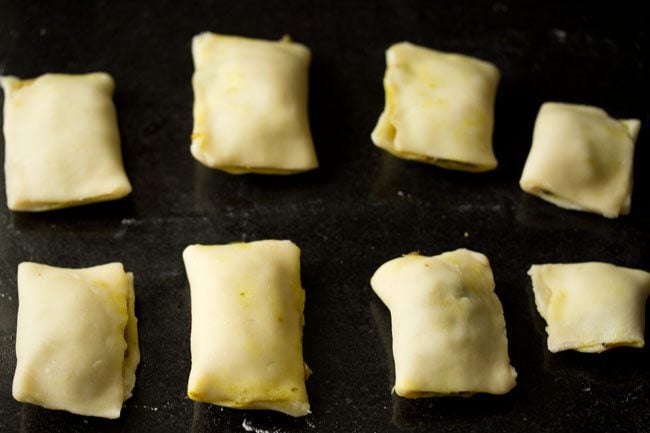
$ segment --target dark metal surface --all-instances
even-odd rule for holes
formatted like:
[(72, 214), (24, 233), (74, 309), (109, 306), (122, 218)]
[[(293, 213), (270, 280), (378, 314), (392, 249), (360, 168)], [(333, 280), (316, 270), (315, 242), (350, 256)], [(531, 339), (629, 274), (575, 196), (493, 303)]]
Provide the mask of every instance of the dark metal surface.
[[(469, 1), (429, 2), (382, 1), (305, 2), (301, 1), (155, 2), (26, 2), (0, 0), (0, 73), (29, 77), (48, 72), (106, 71), (113, 74), (126, 169), (135, 189), (131, 196), (121, 201), (41, 214), (10, 213), (5, 207), (4, 182), (0, 186), (0, 383), (0, 432), (277, 432), (588, 431), (592, 432), (647, 431), (650, 425), (650, 350), (619, 349), (600, 355), (547, 353), (543, 324), (536, 311), (526, 271), (531, 263), (598, 260), (650, 270), (650, 213), (647, 164), (649, 160), (648, 16), (637, 3)], [(303, 283), (307, 291), (305, 357), (315, 374), (307, 382), (313, 414), (300, 420), (268, 412), (238, 411), (193, 403), (184, 395), (189, 367), (189, 294), (180, 251), (190, 243), (218, 243), (265, 238), (290, 238), (302, 248)], [(15, 402), (10, 395), (15, 360), (16, 265), (24, 259), (73, 268), (121, 260), (135, 275), (142, 357), (133, 398), (126, 403), (119, 421), (81, 417)], [(369, 289), (369, 277), (382, 262), (410, 251), (435, 254), (466, 246), (489, 256), (505, 312), (511, 358), (519, 374), (517, 387), (508, 395), (407, 401), (390, 395), (393, 379), (388, 312)], [(232, 176), (204, 168), (189, 155), (189, 138), (192, 122), (190, 37), (204, 30), (274, 39), (287, 33), (312, 49), (310, 117), (321, 168), (314, 172), (290, 177)], [(497, 171), (485, 174), (457, 173), (393, 158), (370, 144), (369, 135), (383, 106), (384, 51), (391, 43), (403, 40), (480, 57), (496, 63), (503, 74), (497, 97), (495, 148), (500, 164)], [(562, 210), (520, 192), (517, 183), (530, 144), (533, 122), (539, 105), (548, 99), (604, 106), (613, 116), (641, 118), (643, 124), (637, 148), (632, 215), (615, 220)]]

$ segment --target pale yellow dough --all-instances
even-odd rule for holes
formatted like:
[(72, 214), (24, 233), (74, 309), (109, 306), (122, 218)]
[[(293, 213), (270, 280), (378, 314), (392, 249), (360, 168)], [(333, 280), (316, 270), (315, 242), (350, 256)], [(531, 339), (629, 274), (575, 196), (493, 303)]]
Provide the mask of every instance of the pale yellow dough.
[(271, 409), (295, 416), (302, 416), (310, 413), (305, 384), (307, 369), (303, 361), (302, 342), (303, 313), (305, 294), (300, 281), (300, 249), (290, 241), (265, 240), (256, 242), (221, 245), (191, 245), (185, 249), (183, 256), (190, 285), (192, 318), (191, 341), (192, 364), (188, 385), (188, 394), (191, 399), (228, 407), (246, 409)]
[(496, 168), (497, 163), (492, 146), (492, 137), (494, 118), (494, 101), (500, 75), (498, 70), (493, 64), (464, 55), (445, 53), (403, 42), (391, 46), (386, 53), (387, 70), (384, 77), (385, 107), (371, 136), (373, 143), (399, 157), (434, 164), (445, 168), (475, 172), (487, 171)]
[(582, 352), (600, 352), (619, 346), (644, 347), (645, 305), (650, 289), (650, 273), (640, 270), (615, 266), (611, 264), (595, 262), (586, 263), (533, 265), (528, 272), (532, 280), (537, 309), (547, 323), (548, 349), (552, 352), (567, 350), (574, 350)]
[(19, 211), (42, 211), (122, 198), (131, 192), (131, 186), (123, 167), (116, 113), (112, 100), (114, 85), (113, 79), (107, 73), (93, 73), (84, 75), (46, 74), (34, 79), (24, 80), (9, 76), (0, 78), (0, 83), (5, 92), (4, 117), (6, 194), (9, 209)]
[(371, 286), (390, 311), (391, 317), (396, 380), (394, 390), (397, 395), (410, 398), (450, 395), (469, 395), (477, 393), (505, 394), (515, 386), (516, 373), (509, 360), (504, 316), (501, 304), (494, 290), (495, 285), (489, 262), (483, 254), (463, 249), (431, 257), (409, 254), (383, 264), (372, 277)]
[(124, 271), (122, 264), (114, 263), (81, 269), (65, 269), (25, 261), (18, 266), (18, 285), (19, 303), (16, 340), (17, 362), (13, 384), (13, 396), (18, 401), (36, 404), (51, 409), (59, 409), (83, 415), (118, 419), (124, 401), (130, 397), (135, 383), (135, 372), (140, 359), (136, 318), (134, 312), (134, 297), (133, 275)]
[(613, 119), (602, 109), (590, 106), (550, 102), (542, 105), (538, 114), (534, 129), (532, 146), (519, 183), (523, 190), (563, 208), (597, 213), (609, 218), (615, 218), (630, 211), (631, 202), (634, 147), (640, 128), (640, 121), (635, 119), (621, 120)]
[(235, 174), (247, 173), (288, 174), (310, 170), (319, 167), (311, 136), (307, 112), (308, 68), (311, 56), (310, 51), (306, 46), (292, 42), (286, 37), (279, 41), (269, 41), (222, 35), (205, 32), (194, 37), (192, 44), (195, 71), (192, 82), (194, 91), (194, 126), (192, 136), (191, 153), (199, 161), (207, 166)]

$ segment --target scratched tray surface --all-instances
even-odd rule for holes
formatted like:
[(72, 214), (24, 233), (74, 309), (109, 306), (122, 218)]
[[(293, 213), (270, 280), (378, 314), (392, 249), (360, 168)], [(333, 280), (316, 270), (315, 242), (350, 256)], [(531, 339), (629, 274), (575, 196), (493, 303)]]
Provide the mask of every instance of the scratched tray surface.
[[(645, 431), (650, 421), (650, 350), (617, 349), (600, 355), (571, 353), (551, 354), (545, 348), (544, 324), (537, 314), (526, 269), (533, 263), (599, 260), (650, 270), (650, 209), (647, 170), (642, 169), (649, 157), (648, 16), (634, 4), (530, 2), (524, 7), (506, 2), (361, 2), (193, 2), (180, 8), (173, 2), (0, 2), (0, 73), (28, 77), (51, 71), (68, 72), (108, 71), (115, 77), (117, 106), (126, 168), (135, 191), (120, 201), (40, 214), (13, 213), (0, 205), (0, 432), (272, 432), (589, 431), (594, 432)], [(184, 393), (190, 366), (189, 340), (190, 320), (189, 290), (180, 254), (191, 243), (219, 243), (266, 238), (290, 238), (302, 248), (302, 280), (307, 293), (304, 355), (314, 373), (307, 383), (313, 414), (298, 420), (273, 412), (239, 411), (191, 402)], [(142, 358), (133, 397), (125, 403), (120, 420), (89, 418), (15, 402), (11, 396), (17, 307), (16, 266), (25, 259), (72, 268), (120, 260), (135, 276)], [(460, 247), (476, 249), (490, 258), (506, 318), (510, 357), (519, 374), (517, 387), (507, 395), (407, 400), (390, 395), (394, 378), (389, 313), (368, 287), (371, 274), (385, 261), (414, 250), (429, 255)], [(321, 169), (296, 176), (232, 176), (202, 167), (188, 152), (192, 108), (190, 39), (203, 30), (274, 39), (287, 33), (313, 50), (310, 74), (310, 118)], [(373, 147), (368, 137), (383, 106), (384, 49), (401, 39), (494, 61), (503, 73), (496, 104), (495, 148), (500, 168), (487, 174), (459, 173), (397, 159)], [(521, 192), (517, 184), (530, 144), (534, 119), (540, 104), (548, 99), (604, 106), (613, 116), (640, 118), (644, 124), (638, 141), (632, 215), (615, 220), (562, 210)], [(0, 201), (5, 202), (3, 178)]]

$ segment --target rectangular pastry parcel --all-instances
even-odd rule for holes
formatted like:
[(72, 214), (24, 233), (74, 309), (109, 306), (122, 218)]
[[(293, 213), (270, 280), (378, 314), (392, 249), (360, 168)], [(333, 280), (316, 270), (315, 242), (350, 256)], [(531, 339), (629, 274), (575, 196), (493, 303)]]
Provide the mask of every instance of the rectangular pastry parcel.
[(192, 47), (195, 69), (192, 81), (194, 92), (194, 125), (192, 136), (191, 153), (199, 161), (209, 167), (235, 174), (248, 173), (279, 174), (289, 174), (318, 168), (318, 163), (312, 141), (307, 112), (308, 70), (311, 54), (306, 46), (293, 42), (287, 36), (279, 41), (270, 41), (217, 34), (206, 32), (193, 37)]
[(581, 263), (550, 264), (532, 265), (528, 272), (531, 278), (537, 309), (547, 324), (546, 330), (548, 334), (547, 345), (550, 352), (569, 350), (596, 354), (619, 346), (644, 347), (645, 311), (646, 301), (650, 292), (650, 273), (638, 269), (628, 268), (600, 262)]
[(461, 249), (426, 258), (415, 253), (391, 260), (380, 266), (371, 279), (371, 287), (391, 312), (394, 362), (396, 378), (394, 390), (397, 395), (408, 398), (450, 395), (471, 395), (475, 393), (505, 394), (515, 386), (516, 373), (509, 361), (505, 322), (502, 306), (494, 290), (494, 278), (486, 256), (466, 249)]
[(118, 418), (124, 401), (130, 397), (135, 383), (135, 371), (140, 359), (138, 342), (137, 321), (134, 311), (134, 297), (133, 274), (125, 272), (121, 263), (113, 263), (81, 269), (69, 269), (28, 262), (23, 262), (18, 267), (18, 287), (19, 303), (16, 338), (16, 352), (17, 362), (13, 384), (13, 395), (16, 400), (42, 406), (46, 408), (64, 410), (77, 414), (108, 418)]
[(121, 198), (131, 193), (131, 186), (123, 166), (116, 112), (112, 99), (115, 83), (110, 75), (101, 72), (78, 75), (64, 74), (46, 74), (33, 79), (23, 80), (9, 76), (0, 78), (0, 83), (5, 92), (4, 117), (6, 193), (9, 209), (17, 211), (43, 211)]
[(584, 105), (548, 102), (541, 106), (535, 124), (532, 145), (520, 179), (520, 185), (523, 190), (563, 208), (596, 213), (611, 219), (629, 213), (631, 207), (634, 148), (642, 123), (637, 119), (613, 119), (601, 108)]
[(464, 55), (442, 52), (405, 42), (392, 45), (386, 52), (386, 70), (384, 78), (385, 107), (371, 136), (373, 143), (398, 157), (434, 164), (444, 168), (475, 172), (487, 171), (496, 168), (497, 164), (492, 145), (492, 135), (494, 119), (494, 102), (500, 74), (498, 69), (491, 63)]
[(188, 394), (191, 399), (228, 407), (246, 409), (271, 409), (295, 416), (302, 416), (310, 413), (305, 384), (307, 370), (302, 353), (302, 334), (305, 294), (300, 281), (300, 249), (290, 241), (264, 240), (255, 242), (220, 245), (191, 245), (185, 249), (183, 256), (190, 286), (192, 319), (191, 336), (192, 365), (188, 385)]

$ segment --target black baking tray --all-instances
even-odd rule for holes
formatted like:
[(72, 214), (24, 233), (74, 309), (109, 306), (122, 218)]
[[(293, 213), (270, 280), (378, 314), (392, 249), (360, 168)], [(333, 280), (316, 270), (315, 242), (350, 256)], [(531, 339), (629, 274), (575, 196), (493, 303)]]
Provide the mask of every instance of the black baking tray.
[[(572, 353), (550, 354), (545, 347), (544, 324), (536, 312), (527, 269), (533, 263), (599, 260), (650, 270), (650, 206), (648, 202), (649, 121), (648, 18), (642, 2), (496, 1), (276, 1), (108, 1), (28, 2), (0, 0), (0, 73), (31, 77), (47, 72), (109, 71), (117, 82), (116, 99), (125, 165), (135, 191), (124, 200), (41, 214), (13, 213), (0, 205), (0, 432), (385, 432), (648, 431), (650, 424), (650, 349), (618, 349), (599, 355)], [(313, 414), (297, 419), (270, 412), (235, 410), (191, 402), (185, 395), (190, 364), (189, 337), (190, 324), (189, 291), (180, 254), (187, 244), (257, 240), (267, 238), (290, 238), (302, 248), (302, 279), (307, 293), (304, 355), (314, 373), (307, 383)], [(26, 260), (73, 268), (120, 260), (135, 276), (142, 358), (133, 397), (126, 402), (119, 421), (84, 417), (15, 402), (11, 397), (17, 307), (16, 266)], [(519, 374), (517, 387), (507, 395), (407, 400), (391, 395), (393, 380), (389, 313), (369, 288), (369, 278), (381, 263), (412, 250), (431, 255), (463, 246), (485, 253), (491, 261), (506, 320), (511, 360)], [(233, 176), (202, 167), (189, 153), (192, 113), (190, 41), (193, 35), (206, 30), (275, 40), (287, 33), (313, 50), (310, 78), (310, 119), (321, 167), (313, 172), (292, 176)], [(383, 106), (384, 49), (402, 40), (494, 61), (502, 73), (496, 104), (495, 148), (500, 168), (485, 174), (460, 173), (397, 159), (371, 145), (369, 135)], [(643, 123), (635, 157), (635, 185), (631, 215), (614, 220), (560, 209), (521, 192), (517, 184), (530, 144), (534, 119), (541, 103), (549, 100), (584, 103), (605, 107), (615, 117), (638, 117)], [(0, 202), (5, 202), (4, 183), (0, 187)]]

